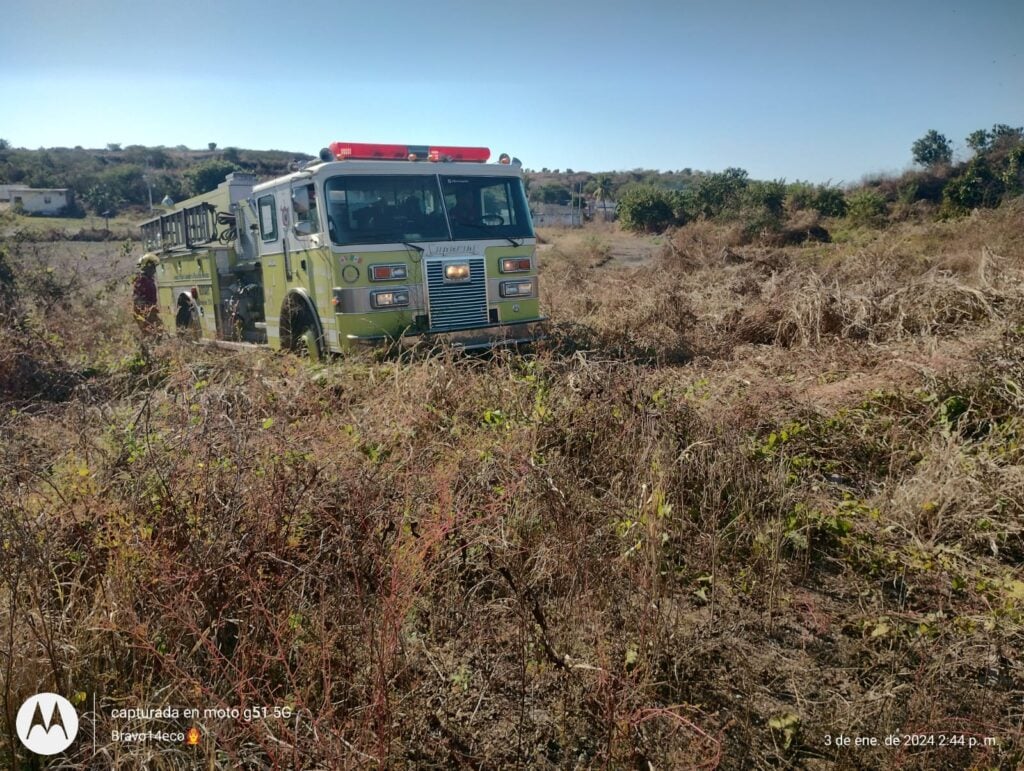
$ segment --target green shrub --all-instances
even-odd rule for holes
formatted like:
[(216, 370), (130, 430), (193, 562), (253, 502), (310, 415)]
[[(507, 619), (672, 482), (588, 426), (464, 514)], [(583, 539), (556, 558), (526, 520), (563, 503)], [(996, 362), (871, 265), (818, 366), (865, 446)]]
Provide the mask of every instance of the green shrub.
[(192, 194), (197, 195), (214, 190), (225, 178), (228, 174), (239, 169), (234, 163), (220, 160), (209, 160), (189, 170), (185, 175), (188, 181)]
[(760, 208), (777, 217), (782, 217), (783, 205), (786, 195), (786, 187), (784, 182), (780, 180), (774, 181), (754, 181), (747, 184), (740, 197), (741, 203), (744, 208)]
[(814, 207), (822, 216), (837, 217), (845, 216), (847, 209), (847, 201), (842, 191), (838, 187), (834, 187), (830, 185), (819, 185), (817, 191), (814, 203)]
[(880, 225), (883, 221), (886, 213), (886, 202), (884, 196), (875, 190), (868, 188), (863, 188), (846, 197), (847, 207), (847, 215), (852, 222), (856, 224), (874, 226)]
[(816, 185), (806, 182), (795, 182), (787, 186), (784, 204), (785, 209), (791, 213), (801, 211), (814, 210), (823, 216), (836, 217), (844, 216), (846, 212), (846, 201), (842, 190), (827, 184)]
[(684, 190), (680, 191), (669, 191), (669, 194), (673, 212), (673, 217), (676, 224), (683, 225), (694, 220), (700, 216), (699, 203), (695, 191), (691, 190)]
[(716, 217), (731, 209), (738, 209), (741, 202), (741, 195), (749, 183), (747, 171), (740, 168), (727, 168), (724, 172), (705, 175), (698, 185), (696, 193), (698, 206), (702, 215), (709, 217)]
[(786, 191), (786, 195), (784, 204), (786, 209), (792, 213), (812, 209), (816, 198), (816, 188), (812, 183), (798, 181), (788, 185)]
[(993, 207), (998, 205), (1004, 191), (1002, 179), (994, 174), (989, 165), (983, 157), (977, 157), (971, 161), (961, 175), (947, 183), (943, 193), (943, 208), (947, 214), (966, 211), (978, 207)]
[(1005, 195), (1017, 195), (1024, 191), (1024, 143), (1021, 143), (1007, 154), (1006, 166), (1001, 176)]
[(783, 214), (783, 206), (786, 196), (786, 187), (784, 182), (778, 181), (756, 181), (748, 183), (740, 195), (740, 207), (733, 218), (739, 221), (747, 238), (755, 238), (767, 232), (777, 231), (781, 229)]
[(618, 203), (618, 216), (623, 228), (627, 230), (659, 233), (675, 222), (674, 211), (675, 197), (672, 192), (649, 185), (633, 185), (627, 187), (621, 192)]

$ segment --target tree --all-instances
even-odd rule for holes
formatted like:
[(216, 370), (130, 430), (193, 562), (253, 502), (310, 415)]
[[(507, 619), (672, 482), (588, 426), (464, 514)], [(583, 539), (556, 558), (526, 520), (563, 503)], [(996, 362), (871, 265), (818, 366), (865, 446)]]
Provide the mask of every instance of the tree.
[(1020, 127), (1012, 127), (1006, 124), (994, 124), (990, 133), (993, 140), (1003, 137), (1010, 137), (1019, 140), (1024, 132), (1024, 128)]
[(718, 216), (728, 209), (735, 209), (739, 206), (742, 193), (749, 183), (748, 174), (745, 169), (732, 167), (727, 169), (720, 173), (708, 174), (701, 179), (697, 191), (697, 205), (701, 213), (708, 217)]
[(987, 150), (991, 141), (991, 135), (987, 130), (979, 129), (967, 136), (966, 143), (976, 154), (980, 154)]
[(624, 229), (628, 230), (659, 233), (663, 231), (674, 222), (674, 197), (671, 191), (649, 185), (634, 184), (627, 187), (620, 193), (618, 201), (618, 211), (619, 219)]
[(187, 171), (185, 175), (187, 179), (193, 196), (214, 190), (225, 178), (229, 174), (239, 168), (233, 163), (221, 160), (209, 160)]
[(572, 194), (568, 187), (555, 183), (547, 183), (549, 184), (539, 185), (531, 190), (531, 197), (538, 202), (565, 205), (569, 204), (572, 198)]
[(104, 212), (115, 212), (123, 202), (110, 188), (101, 185), (97, 185), (90, 188), (83, 193), (82, 198), (92, 211), (97, 214), (101, 214)]
[(925, 167), (934, 167), (939, 165), (948, 164), (952, 161), (952, 144), (945, 136), (933, 129), (927, 132), (925, 136), (915, 141), (912, 146), (912, 151), (914, 162)]
[(107, 150), (111, 152), (118, 152), (122, 150), (120, 143), (107, 143)]
[(597, 177), (595, 181), (594, 194), (600, 202), (606, 218), (607, 207), (605, 203), (612, 192), (613, 186), (611, 177), (605, 173)]
[(208, 146), (209, 151), (215, 151), (217, 147), (217, 143), (215, 142), (210, 142), (209, 141)]

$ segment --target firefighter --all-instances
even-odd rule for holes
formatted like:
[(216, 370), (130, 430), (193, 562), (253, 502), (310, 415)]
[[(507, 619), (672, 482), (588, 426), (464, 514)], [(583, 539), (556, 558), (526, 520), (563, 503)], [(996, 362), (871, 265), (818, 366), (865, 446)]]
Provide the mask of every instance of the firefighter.
[(452, 222), (457, 225), (476, 226), (480, 226), (480, 213), (472, 191), (460, 188), (456, 190), (456, 203), (449, 211)]
[(158, 260), (154, 254), (148, 253), (140, 258), (138, 263), (139, 273), (134, 282), (133, 291), (133, 309), (135, 318), (143, 334), (150, 335), (158, 333), (160, 325), (156, 285), (154, 277)]

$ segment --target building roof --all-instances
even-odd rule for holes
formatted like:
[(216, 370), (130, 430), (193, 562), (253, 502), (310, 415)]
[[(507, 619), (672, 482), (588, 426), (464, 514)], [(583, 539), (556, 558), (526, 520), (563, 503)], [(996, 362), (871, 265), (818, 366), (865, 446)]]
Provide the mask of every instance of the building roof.
[(68, 192), (69, 188), (34, 188), (18, 185), (9, 185), (5, 186), (0, 186), (0, 190), (6, 190), (10, 192), (24, 192), (47, 193), (64, 193)]

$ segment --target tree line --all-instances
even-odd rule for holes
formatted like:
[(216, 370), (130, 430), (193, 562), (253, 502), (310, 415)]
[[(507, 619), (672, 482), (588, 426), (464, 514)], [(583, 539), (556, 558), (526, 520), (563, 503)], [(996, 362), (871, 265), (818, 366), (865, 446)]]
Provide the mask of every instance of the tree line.
[[(804, 211), (823, 217), (848, 217), (858, 225), (880, 225), (889, 216), (921, 203), (943, 218), (962, 215), (978, 207), (997, 207), (1004, 199), (1024, 194), (1024, 128), (998, 123), (991, 128), (974, 131), (965, 139), (973, 157), (954, 164), (952, 141), (933, 129), (912, 144), (911, 151), (914, 163), (919, 167), (896, 177), (877, 177), (845, 190), (828, 184), (751, 180), (744, 169), (730, 168), (718, 173), (690, 173), (682, 185), (665, 185), (656, 174), (616, 184), (606, 177), (601, 192), (616, 198), (618, 219), (625, 229), (656, 233), (700, 218), (739, 223), (748, 235), (781, 231), (792, 216)], [(545, 196), (552, 183), (541, 186)]]
[(249, 171), (261, 177), (272, 177), (287, 173), (289, 164), (298, 159), (306, 160), (312, 156), (292, 152), (244, 150), (230, 147), (218, 151), (216, 143), (209, 143), (206, 150), (191, 150), (183, 145), (174, 148), (133, 145), (125, 147), (113, 142), (103, 149), (69, 148), (42, 148), (35, 150), (12, 147), (8, 141), (0, 139), (0, 184), (16, 184), (34, 188), (68, 188), (74, 191), (75, 209), (66, 214), (114, 212), (129, 207), (146, 207), (167, 197), (177, 201), (212, 190), (232, 171)]

